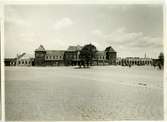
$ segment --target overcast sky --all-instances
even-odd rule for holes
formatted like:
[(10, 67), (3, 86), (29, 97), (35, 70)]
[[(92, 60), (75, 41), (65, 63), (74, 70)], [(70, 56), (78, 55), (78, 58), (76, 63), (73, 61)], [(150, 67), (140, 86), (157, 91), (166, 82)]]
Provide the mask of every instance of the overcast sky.
[(5, 23), (4, 27), (5, 37), (5, 57), (15, 57), (17, 53), (25, 52), (29, 53), (34, 54), (34, 50), (39, 47), (40, 44), (44, 45), (45, 49), (66, 50), (69, 45), (84, 45), (90, 43), (94, 44), (98, 50), (105, 50), (106, 46), (111, 46), (118, 52), (118, 57), (122, 57), (135, 56), (144, 57), (145, 52), (148, 57), (156, 58), (163, 49), (163, 9), (161, 5), (103, 5), (82, 5), (84, 4), (76, 5), (63, 5), (5, 5)]

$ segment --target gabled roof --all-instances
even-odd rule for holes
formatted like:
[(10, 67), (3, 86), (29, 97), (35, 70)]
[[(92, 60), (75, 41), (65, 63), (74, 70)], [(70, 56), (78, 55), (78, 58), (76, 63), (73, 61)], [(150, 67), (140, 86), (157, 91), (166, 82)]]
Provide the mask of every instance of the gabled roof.
[(79, 51), (84, 47), (79, 45), (78, 45), (76, 46), (69, 46), (67, 50), (68, 51)]
[(21, 55), (17, 55), (17, 59), (19, 60), (24, 59), (31, 59), (35, 57), (31, 54), (23, 53)]
[(34, 51), (45, 51), (45, 49), (43, 45), (41, 45)]
[(65, 51), (63, 50), (46, 50), (46, 55), (49, 56), (63, 56)]
[(105, 51), (110, 52), (117, 52), (110, 46), (106, 48)]

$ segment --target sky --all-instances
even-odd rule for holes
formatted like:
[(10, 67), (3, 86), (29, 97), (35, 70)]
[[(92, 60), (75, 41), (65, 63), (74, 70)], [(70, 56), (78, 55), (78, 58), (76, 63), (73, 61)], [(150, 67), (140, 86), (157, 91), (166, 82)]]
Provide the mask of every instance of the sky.
[(144, 57), (145, 53), (147, 57), (154, 58), (158, 57), (159, 53), (163, 51), (163, 9), (162, 5), (158, 4), (126, 4), (122, 5), (120, 4), (116, 5), (110, 4), (67, 4), (56, 4), (54, 5), (6, 5), (4, 13), (5, 17), (4, 25), (5, 51), (5, 58), (14, 57), (23, 52), (29, 53), (34, 55), (35, 49), (42, 45), (49, 50), (65, 50), (71, 45), (80, 45), (82, 46), (90, 43), (96, 46), (97, 50), (101, 51), (105, 50), (106, 47), (111, 46), (117, 51), (117, 57)]

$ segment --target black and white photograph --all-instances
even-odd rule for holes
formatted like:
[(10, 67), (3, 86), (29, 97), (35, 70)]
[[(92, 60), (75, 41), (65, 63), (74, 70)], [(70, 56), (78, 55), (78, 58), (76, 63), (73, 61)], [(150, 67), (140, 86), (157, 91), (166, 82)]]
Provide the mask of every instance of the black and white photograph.
[(164, 54), (163, 31), (163, 4), (153, 4), (148, 4), (8, 4), (4, 5), (4, 48), (5, 98), (5, 117), (6, 121), (95, 121), (146, 120), (164, 120), (164, 88), (163, 84), (164, 78)]
[[(0, 73), (0, 121), (1, 121), (1, 117), (2, 117), (1, 114), (2, 114), (2, 104), (1, 104), (2, 102), (1, 102), (1, 98), (2, 96), (1, 96), (1, 73)], [(0, 17), (0, 47), (1, 47), (1, 17)], [(1, 49), (0, 49), (0, 60), (1, 60)], [(1, 64), (0, 64), (0, 71), (1, 71)], [(0, 63), (2, 63), (0, 62)]]

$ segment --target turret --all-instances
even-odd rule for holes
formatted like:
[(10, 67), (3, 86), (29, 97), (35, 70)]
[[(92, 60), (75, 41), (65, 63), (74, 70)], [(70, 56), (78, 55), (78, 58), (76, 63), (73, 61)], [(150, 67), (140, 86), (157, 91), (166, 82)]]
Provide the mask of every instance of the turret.
[(42, 46), (44, 45), (40, 45), (35, 51), (35, 66), (45, 66), (45, 59), (46, 51), (44, 47)]
[(116, 63), (117, 54), (115, 50), (110, 46), (105, 49), (106, 54), (106, 58), (109, 64), (111, 64), (115, 65)]

